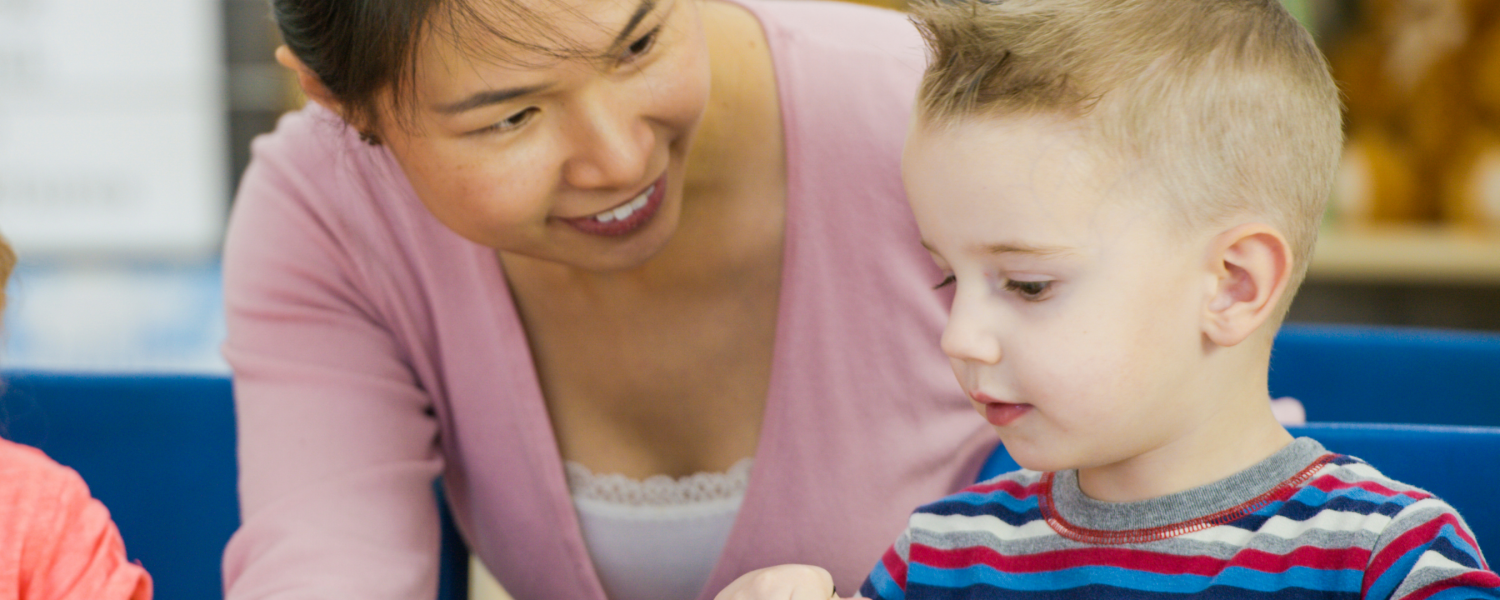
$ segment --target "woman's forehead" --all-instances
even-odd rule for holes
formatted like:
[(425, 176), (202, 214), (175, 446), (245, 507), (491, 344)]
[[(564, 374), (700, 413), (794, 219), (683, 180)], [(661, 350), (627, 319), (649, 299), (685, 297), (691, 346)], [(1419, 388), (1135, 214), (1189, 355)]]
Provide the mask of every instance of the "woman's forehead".
[(429, 55), (449, 61), (455, 58), (535, 68), (570, 59), (589, 59), (610, 55), (630, 39), (649, 16), (662, 8), (658, 5), (673, 0), (449, 0), (441, 14), (435, 15), (417, 49), (419, 55)]

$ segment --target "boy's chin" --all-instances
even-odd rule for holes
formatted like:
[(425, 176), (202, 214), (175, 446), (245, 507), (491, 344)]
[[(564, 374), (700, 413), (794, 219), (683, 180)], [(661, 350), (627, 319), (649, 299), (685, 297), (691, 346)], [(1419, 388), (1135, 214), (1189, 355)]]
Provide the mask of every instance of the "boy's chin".
[(1013, 442), (1006, 440), (1002, 434), (1002, 444), (1015, 462), (1024, 469), (1040, 472), (1049, 472), (1062, 471), (1079, 467), (1078, 462), (1055, 451), (1050, 452), (1046, 449), (1023, 443), (1019, 441)]

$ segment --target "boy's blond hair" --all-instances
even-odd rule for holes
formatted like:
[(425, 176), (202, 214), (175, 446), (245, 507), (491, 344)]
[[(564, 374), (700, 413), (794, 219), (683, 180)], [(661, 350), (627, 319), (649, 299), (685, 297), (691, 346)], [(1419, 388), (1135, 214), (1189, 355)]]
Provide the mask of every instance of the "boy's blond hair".
[(3, 310), (6, 305), (7, 298), (5, 292), (9, 277), (16, 263), (16, 256), (12, 248), (3, 237), (0, 237), (0, 310)]
[(1339, 93), (1324, 59), (1308, 32), (1275, 0), (927, 0), (912, 7), (913, 19), (926, 37), (932, 56), (917, 99), (919, 124), (944, 127), (972, 117), (1055, 116), (1078, 121), (1133, 172), (1144, 172), (1152, 193), (1175, 201), (1171, 208), (1191, 231), (1246, 214), (1266, 218), (1286, 236), (1294, 254), (1290, 285), (1274, 321), (1279, 321), (1305, 271), (1342, 147)]

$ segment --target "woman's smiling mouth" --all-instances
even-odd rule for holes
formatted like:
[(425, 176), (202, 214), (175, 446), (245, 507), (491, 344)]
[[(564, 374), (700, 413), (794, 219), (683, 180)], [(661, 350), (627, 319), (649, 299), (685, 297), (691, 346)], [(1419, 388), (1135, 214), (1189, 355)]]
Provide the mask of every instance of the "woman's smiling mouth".
[(562, 219), (575, 228), (587, 234), (605, 236), (622, 236), (633, 232), (641, 228), (655, 216), (662, 204), (666, 187), (666, 174), (631, 199), (610, 209), (589, 216)]

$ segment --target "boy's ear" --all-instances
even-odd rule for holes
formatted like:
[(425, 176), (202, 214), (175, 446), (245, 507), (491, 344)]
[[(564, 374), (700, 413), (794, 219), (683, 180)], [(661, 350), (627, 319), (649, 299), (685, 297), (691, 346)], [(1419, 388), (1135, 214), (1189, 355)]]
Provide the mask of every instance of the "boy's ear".
[(284, 67), (292, 71), (296, 74), (299, 85), (307, 97), (341, 114), (343, 113), (341, 105), (316, 74), (309, 68), (285, 45), (281, 45), (276, 49), (275, 54), (276, 61)]
[(1261, 223), (1250, 223), (1234, 227), (1216, 236), (1211, 243), (1208, 266), (1211, 284), (1210, 294), (1204, 309), (1202, 328), (1205, 334), (1216, 345), (1226, 347), (1237, 345), (1249, 337), (1274, 315), (1291, 277), (1291, 249), (1283, 236), (1273, 228)]

